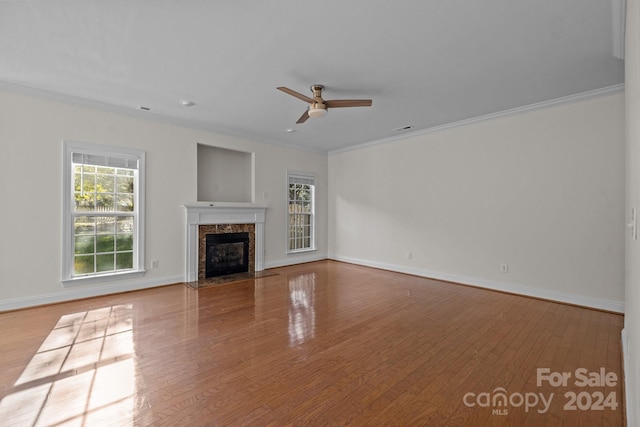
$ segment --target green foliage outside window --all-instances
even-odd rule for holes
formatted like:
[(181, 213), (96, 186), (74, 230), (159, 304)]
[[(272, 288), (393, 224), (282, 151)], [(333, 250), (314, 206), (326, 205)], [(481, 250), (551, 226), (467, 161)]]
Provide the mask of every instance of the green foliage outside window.
[(79, 275), (133, 269), (134, 233), (134, 216), (125, 214), (134, 211), (134, 199), (135, 177), (134, 170), (128, 169), (75, 164), (74, 169), (74, 212), (83, 214), (74, 216), (74, 274)]

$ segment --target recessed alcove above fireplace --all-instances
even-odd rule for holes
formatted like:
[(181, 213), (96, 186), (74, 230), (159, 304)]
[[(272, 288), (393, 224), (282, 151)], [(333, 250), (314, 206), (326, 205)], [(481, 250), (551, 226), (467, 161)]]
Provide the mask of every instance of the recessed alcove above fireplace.
[(197, 144), (197, 200), (202, 201), (236, 202), (247, 203), (252, 201), (254, 174), (254, 153), (244, 152), (201, 144)]
[(264, 229), (266, 206), (250, 203), (206, 202), (195, 202), (184, 205), (186, 212), (186, 274), (185, 281), (195, 287), (206, 278), (206, 234), (221, 234), (248, 233), (249, 239), (248, 255), (249, 273), (261, 271), (264, 269)]

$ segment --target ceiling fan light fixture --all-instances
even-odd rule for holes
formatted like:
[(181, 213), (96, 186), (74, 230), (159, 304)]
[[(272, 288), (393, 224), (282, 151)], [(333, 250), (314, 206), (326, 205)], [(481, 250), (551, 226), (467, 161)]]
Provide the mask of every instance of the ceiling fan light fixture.
[(327, 110), (324, 108), (313, 107), (315, 108), (309, 108), (308, 113), (309, 117), (312, 118), (319, 118), (323, 117), (327, 114)]

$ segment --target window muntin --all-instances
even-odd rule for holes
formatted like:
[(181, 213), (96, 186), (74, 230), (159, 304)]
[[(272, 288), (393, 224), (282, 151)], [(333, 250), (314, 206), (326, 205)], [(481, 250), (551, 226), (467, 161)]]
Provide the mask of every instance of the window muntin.
[(144, 152), (116, 147), (95, 146), (79, 143), (65, 143), (65, 184), (65, 234), (65, 261), (63, 281), (68, 281), (142, 271), (144, 265), (141, 240), (143, 234), (142, 207), (140, 203), (143, 189)]
[(292, 174), (288, 174), (288, 223), (287, 232), (288, 244), (287, 249), (289, 253), (302, 251), (315, 250), (315, 177), (311, 176)]

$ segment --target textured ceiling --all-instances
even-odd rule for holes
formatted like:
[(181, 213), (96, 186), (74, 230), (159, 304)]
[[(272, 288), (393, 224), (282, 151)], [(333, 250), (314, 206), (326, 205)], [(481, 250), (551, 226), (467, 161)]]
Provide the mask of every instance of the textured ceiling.
[[(398, 136), (397, 128), (412, 125), (411, 132), (623, 83), (624, 62), (614, 56), (612, 0), (326, 0), (313, 2), (304, 0), (242, 1), (220, 0), (52, 0), (48, 1), (0, 1), (0, 83), (6, 87), (35, 89), (103, 107), (244, 137), (324, 151), (330, 151)], [(307, 104), (275, 89), (283, 85), (309, 96), (311, 83), (325, 84), (324, 99), (373, 98), (373, 107), (330, 110), (328, 116), (296, 125)], [(196, 103), (192, 108), (179, 105), (183, 99)], [(151, 113), (138, 110), (139, 105), (151, 108)]]

